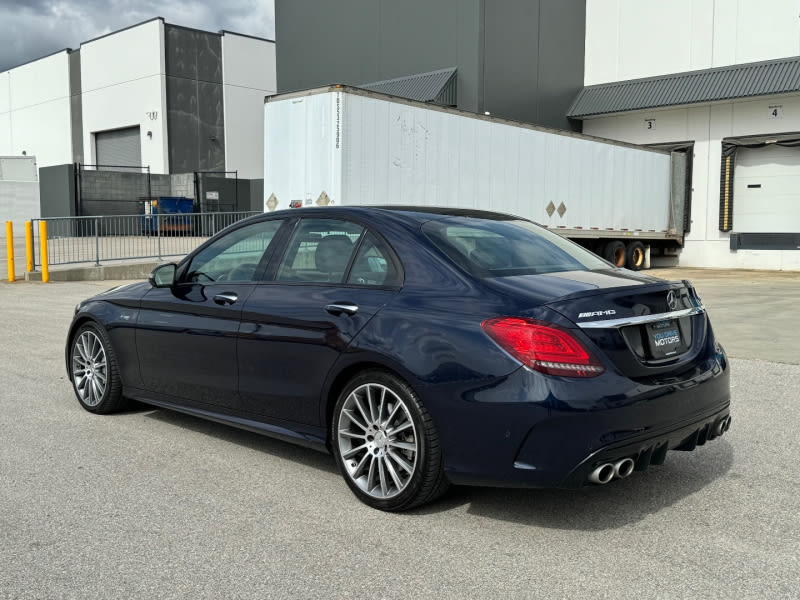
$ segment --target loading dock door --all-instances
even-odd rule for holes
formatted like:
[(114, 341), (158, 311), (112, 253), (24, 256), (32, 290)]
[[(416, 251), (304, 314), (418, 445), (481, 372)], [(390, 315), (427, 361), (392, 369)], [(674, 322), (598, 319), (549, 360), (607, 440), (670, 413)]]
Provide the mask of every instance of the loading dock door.
[(738, 232), (763, 233), (783, 233), (800, 232), (800, 147), (767, 146), (760, 148), (739, 148), (736, 157), (734, 184), (734, 230)]
[(140, 128), (138, 126), (129, 128), (95, 133), (96, 153), (97, 165), (104, 166), (123, 166), (138, 167), (142, 165), (141, 151)]

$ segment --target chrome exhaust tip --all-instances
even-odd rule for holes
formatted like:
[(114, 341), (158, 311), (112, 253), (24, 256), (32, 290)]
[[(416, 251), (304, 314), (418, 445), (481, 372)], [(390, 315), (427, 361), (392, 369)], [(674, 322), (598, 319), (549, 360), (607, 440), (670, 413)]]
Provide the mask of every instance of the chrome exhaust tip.
[(724, 433), (725, 432), (727, 432), (729, 430), (732, 419), (729, 415), (725, 419)]
[(593, 483), (603, 485), (611, 481), (615, 475), (615, 466), (609, 462), (598, 467), (589, 474), (589, 481)]
[(719, 436), (723, 435), (727, 429), (726, 424), (728, 427), (728, 416), (720, 420), (715, 424), (714, 429), (714, 435)]
[(633, 459), (629, 458), (625, 458), (614, 463), (614, 473), (618, 478), (623, 479), (627, 477), (633, 473), (635, 465)]

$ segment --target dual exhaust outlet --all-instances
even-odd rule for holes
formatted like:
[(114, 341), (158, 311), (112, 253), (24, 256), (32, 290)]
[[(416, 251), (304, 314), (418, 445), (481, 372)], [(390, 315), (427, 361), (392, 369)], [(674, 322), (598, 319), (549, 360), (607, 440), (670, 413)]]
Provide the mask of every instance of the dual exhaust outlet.
[(593, 483), (603, 485), (609, 482), (616, 477), (617, 478), (623, 479), (631, 475), (634, 470), (635, 464), (632, 458), (627, 458), (611, 463), (606, 463), (595, 468), (591, 473), (588, 480)]
[[(615, 462), (602, 464), (594, 469), (589, 476), (588, 480), (592, 483), (603, 485), (608, 483), (615, 478), (623, 479), (631, 475), (634, 470), (635, 466), (634, 460), (630, 458), (625, 458)], [(731, 423), (731, 417), (728, 415), (716, 422), (711, 429), (714, 438), (721, 436), (729, 430)], [(713, 439), (710, 435), (708, 439)]]
[(716, 437), (720, 436), (727, 432), (730, 427), (731, 421), (731, 416), (727, 416), (717, 422), (713, 430)]

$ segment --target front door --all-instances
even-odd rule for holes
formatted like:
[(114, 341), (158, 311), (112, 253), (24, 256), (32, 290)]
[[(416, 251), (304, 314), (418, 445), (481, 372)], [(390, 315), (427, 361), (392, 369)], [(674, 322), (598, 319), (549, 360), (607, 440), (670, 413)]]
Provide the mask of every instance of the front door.
[(176, 283), (170, 288), (153, 288), (143, 297), (139, 318), (136, 340), (144, 389), (183, 404), (204, 408), (230, 409), (236, 405), (237, 362), (236, 343), (243, 307), (264, 271), (272, 242), (283, 220), (259, 222), (237, 228), (198, 250), (185, 267), (181, 268)]

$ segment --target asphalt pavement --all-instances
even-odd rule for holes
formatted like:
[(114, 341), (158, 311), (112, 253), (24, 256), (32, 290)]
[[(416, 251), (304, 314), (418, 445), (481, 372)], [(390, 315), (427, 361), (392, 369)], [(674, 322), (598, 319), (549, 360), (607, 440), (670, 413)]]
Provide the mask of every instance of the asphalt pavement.
[(80, 409), (66, 376), (63, 355), (64, 336), (76, 301), (111, 286), (114, 282), (26, 283), (0, 285), (0, 598), (748, 598), (797, 598), (800, 587), (800, 527), (797, 474), (800, 461), (800, 368), (790, 315), (778, 312), (794, 304), (783, 296), (797, 292), (797, 276), (777, 285), (762, 302), (762, 326), (781, 333), (771, 346), (790, 345), (779, 357), (751, 350), (763, 344), (738, 345), (737, 319), (722, 314), (747, 300), (750, 283), (727, 305), (728, 287), (713, 290), (693, 276), (732, 358), (733, 423), (729, 434), (690, 453), (670, 452), (665, 464), (611, 485), (568, 491), (456, 488), (434, 504), (400, 515), (377, 512), (359, 503), (349, 491), (328, 455), (167, 411), (142, 408), (114, 416), (94, 416)]

